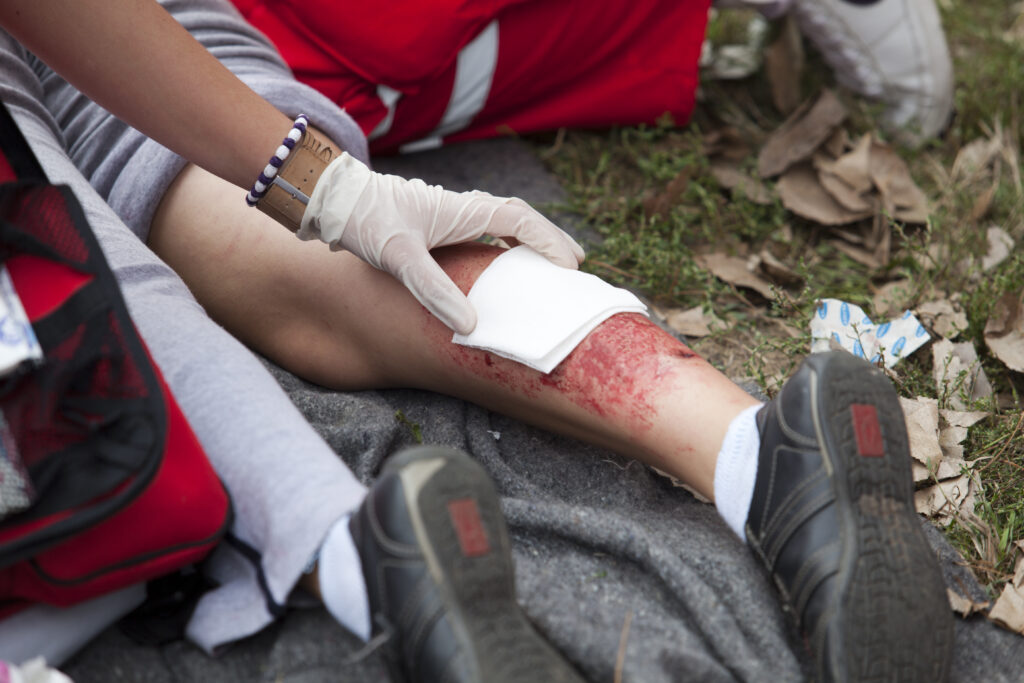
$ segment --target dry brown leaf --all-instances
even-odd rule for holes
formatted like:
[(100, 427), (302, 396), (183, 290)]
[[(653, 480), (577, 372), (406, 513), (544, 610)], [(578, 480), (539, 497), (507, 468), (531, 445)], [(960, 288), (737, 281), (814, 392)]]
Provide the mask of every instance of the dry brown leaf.
[(1003, 39), (1008, 42), (1024, 42), (1024, 3), (1018, 3), (1014, 8), (1019, 14), (1013, 22), (1010, 27), (1003, 35)]
[(915, 399), (900, 397), (899, 401), (903, 410), (910, 448), (910, 455), (921, 464), (933, 471), (937, 468), (943, 457), (942, 451), (938, 441), (939, 423), (938, 404), (936, 400), (924, 397), (919, 397)]
[(955, 410), (966, 410), (968, 403), (993, 396), (993, 389), (982, 367), (975, 348), (971, 342), (954, 343), (946, 339), (941, 339), (932, 344), (933, 364), (933, 375), (938, 394), (945, 397), (947, 402)]
[(724, 327), (724, 323), (712, 314), (705, 314), (701, 306), (697, 306), (689, 309), (683, 309), (679, 308), (666, 311), (664, 316), (667, 324), (675, 331), (687, 337), (702, 337), (710, 335), (714, 329)]
[(947, 481), (956, 477), (963, 475), (965, 471), (970, 469), (969, 464), (962, 457), (954, 458), (944, 459), (939, 465), (934, 475), (935, 479), (941, 481)]
[(971, 426), (990, 414), (983, 411), (967, 411), (939, 410), (941, 421), (945, 423), (939, 434), (939, 443), (943, 453), (943, 461), (938, 474), (939, 480), (960, 474), (963, 468), (971, 466), (964, 459), (964, 448), (963, 443), (967, 436)]
[(846, 129), (841, 127), (836, 129), (826, 142), (822, 145), (821, 150), (825, 152), (833, 159), (837, 158), (843, 154), (847, 149), (849, 145), (849, 137)]
[(913, 481), (915, 485), (932, 479), (932, 474), (927, 467), (915, 461), (911, 461), (911, 465)]
[(758, 162), (758, 174), (764, 178), (773, 177), (780, 174), (794, 164), (810, 158), (816, 149), (827, 140), (847, 116), (846, 109), (830, 90), (824, 90), (810, 108), (800, 107), (775, 131), (771, 134), (759, 153)]
[(818, 179), (824, 189), (840, 204), (845, 208), (854, 212), (863, 212), (874, 211), (874, 203), (869, 197), (857, 192), (839, 177), (819, 167), (818, 174)]
[(872, 142), (871, 134), (866, 134), (859, 139), (852, 150), (832, 160), (821, 157), (815, 159), (815, 165), (821, 171), (825, 171), (839, 178), (856, 193), (860, 194), (872, 190), (873, 182), (870, 172), (870, 154)]
[(868, 246), (873, 246), (873, 254), (878, 261), (884, 265), (888, 265), (891, 257), (891, 252), (892, 230), (888, 221), (880, 214), (876, 214), (873, 221)]
[(799, 105), (802, 100), (800, 89), (800, 83), (805, 61), (802, 39), (794, 17), (788, 13), (781, 22), (782, 26), (776, 38), (766, 49), (764, 55), (764, 70), (770, 86), (773, 104), (780, 113), (787, 115), (793, 112)]
[(999, 183), (998, 175), (996, 176), (988, 188), (983, 191), (976, 197), (969, 215), (969, 219), (973, 224), (985, 217), (990, 211)]
[(996, 226), (990, 226), (987, 231), (987, 235), (988, 249), (986, 255), (981, 258), (981, 267), (983, 271), (988, 271), (1004, 261), (1011, 253), (1015, 245), (1014, 239), (1003, 228)]
[(927, 221), (929, 210), (927, 197), (913, 180), (905, 162), (892, 148), (878, 141), (872, 141), (869, 159), (869, 171), (873, 183), (880, 193), (885, 207), (896, 218), (903, 221), (915, 223), (923, 223)]
[(990, 415), (990, 413), (983, 411), (960, 411), (956, 410), (940, 409), (940, 416), (950, 427), (957, 427), (968, 428), (976, 424)]
[(761, 273), (766, 277), (779, 284), (785, 286), (796, 285), (802, 282), (802, 278), (794, 271), (773, 255), (767, 248), (763, 248), (753, 259), (754, 270)]
[(767, 299), (772, 299), (771, 284), (749, 270), (746, 260), (740, 258), (718, 253), (711, 253), (700, 258), (702, 265), (715, 276), (724, 281), (735, 286), (752, 289)]
[(1024, 587), (1018, 586), (1012, 582), (1008, 582), (988, 614), (990, 620), (1008, 630), (1024, 635)]
[(849, 228), (837, 226), (832, 228), (831, 234), (844, 240), (851, 244), (862, 245), (867, 244), (869, 230), (865, 230), (864, 225), (855, 225)]
[(956, 305), (948, 299), (940, 299), (923, 303), (916, 308), (916, 312), (920, 320), (933, 331), (940, 336), (952, 340), (968, 327), (967, 315)]
[(999, 157), (1003, 144), (1001, 137), (993, 137), (987, 138), (979, 138), (962, 147), (957, 154), (950, 172), (950, 176), (954, 182), (968, 181), (987, 174), (992, 163)]
[(968, 511), (973, 510), (972, 483), (969, 475), (963, 475), (958, 478), (940, 482), (924, 489), (916, 491), (914, 495), (915, 508), (918, 512), (943, 524), (948, 524), (961, 509)]
[[(915, 459), (911, 464), (914, 484), (934, 479), (941, 481), (962, 475), (972, 466), (964, 458), (964, 440), (967, 436), (969, 427), (987, 416), (987, 413), (967, 413), (952, 411), (939, 411), (937, 418), (934, 412), (935, 399), (921, 398), (914, 400), (900, 398), (910, 443), (910, 456)], [(949, 417), (954, 424), (944, 424)]]
[(998, 299), (984, 330), (984, 337), (986, 344), (995, 356), (1010, 368), (1018, 372), (1024, 372), (1024, 302), (1021, 297), (1024, 292), (1007, 292)]
[(664, 217), (669, 216), (672, 208), (677, 205), (692, 179), (693, 169), (688, 166), (681, 171), (672, 180), (668, 182), (663, 190), (652, 195), (643, 202), (644, 211), (649, 216), (660, 215)]
[(902, 279), (887, 283), (879, 288), (873, 298), (873, 307), (875, 315), (879, 318), (887, 317), (905, 311), (909, 306), (915, 291), (914, 283), (908, 279)]
[(939, 443), (943, 453), (943, 460), (937, 474), (937, 479), (944, 479), (961, 473), (962, 468), (967, 466), (964, 456), (963, 438), (966, 438), (967, 429), (958, 427), (944, 427), (939, 434)]
[(702, 137), (701, 143), (702, 153), (709, 158), (717, 158), (738, 161), (742, 161), (751, 155), (752, 149), (739, 130), (731, 125), (711, 131)]
[(946, 427), (941, 430), (939, 436), (939, 443), (943, 453), (943, 459), (935, 473), (936, 479), (943, 481), (960, 475), (972, 467), (964, 458), (964, 449), (962, 442), (968, 430), (961, 428)]
[(822, 224), (831, 226), (847, 224), (873, 215), (873, 211), (854, 212), (847, 209), (839, 203), (822, 187), (814, 170), (808, 164), (800, 164), (790, 169), (779, 179), (776, 188), (785, 207), (799, 215)]
[(873, 251), (869, 251), (865, 249), (854, 246), (840, 240), (829, 240), (829, 243), (833, 245), (837, 250), (845, 254), (855, 261), (871, 269), (879, 269), (884, 265), (875, 255)]
[(934, 270), (939, 265), (949, 263), (951, 257), (948, 245), (943, 243), (931, 243), (927, 248), (923, 254), (921, 251), (913, 251), (912, 256), (915, 263), (921, 268), (926, 271)]
[(977, 602), (969, 598), (961, 596), (958, 593), (947, 587), (947, 596), (952, 610), (957, 613), (966, 618), (975, 613), (983, 612), (992, 604), (988, 601), (982, 602)]
[(771, 205), (774, 201), (774, 192), (758, 179), (752, 177), (741, 170), (738, 164), (722, 160), (711, 161), (710, 170), (712, 175), (721, 187), (728, 189), (733, 197), (742, 196), (759, 205)]

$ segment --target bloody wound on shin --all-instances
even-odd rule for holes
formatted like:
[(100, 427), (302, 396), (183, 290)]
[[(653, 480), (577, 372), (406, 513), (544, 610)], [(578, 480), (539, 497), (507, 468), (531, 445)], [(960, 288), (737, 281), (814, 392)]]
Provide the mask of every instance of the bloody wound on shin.
[[(702, 361), (693, 351), (640, 314), (628, 313), (613, 316), (599, 325), (549, 374), (545, 375), (513, 361), (479, 350), (447, 343), (443, 346), (454, 362), (469, 372), (529, 397), (536, 397), (547, 391), (557, 391), (589, 412), (602, 417), (624, 418), (632, 428), (643, 429), (652, 424), (656, 396), (673, 387), (680, 362)], [(467, 293), (481, 272), (501, 253), (500, 249), (479, 244), (467, 244), (434, 251), (435, 258), (462, 291)], [(445, 331), (446, 340), (451, 340), (450, 332)]]

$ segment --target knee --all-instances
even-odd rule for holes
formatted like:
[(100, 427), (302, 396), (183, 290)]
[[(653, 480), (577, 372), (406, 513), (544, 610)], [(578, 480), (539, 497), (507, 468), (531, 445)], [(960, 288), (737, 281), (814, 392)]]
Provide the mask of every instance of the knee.
[(455, 283), (464, 293), (468, 292), (479, 276), (494, 259), (504, 251), (502, 248), (477, 242), (471, 242), (436, 249), (431, 252), (437, 262)]

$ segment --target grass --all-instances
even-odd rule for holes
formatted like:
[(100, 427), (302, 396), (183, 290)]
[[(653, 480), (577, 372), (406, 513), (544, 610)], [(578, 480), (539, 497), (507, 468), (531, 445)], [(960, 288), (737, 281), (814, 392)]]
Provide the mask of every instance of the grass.
[[(778, 202), (767, 207), (723, 192), (711, 174), (705, 149), (709, 133), (727, 123), (744, 132), (753, 145), (747, 163), (753, 166), (758, 143), (785, 118), (774, 110), (765, 77), (758, 76), (739, 83), (705, 82), (694, 119), (682, 129), (669, 122), (597, 132), (561, 131), (555, 147), (539, 139), (540, 152), (567, 189), (569, 208), (602, 238), (589, 246), (586, 269), (640, 293), (662, 308), (702, 306), (727, 321), (729, 327), (694, 346), (729, 374), (755, 378), (770, 394), (809, 349), (807, 325), (817, 297), (837, 297), (860, 305), (873, 315), (873, 296), (885, 282), (908, 279), (911, 306), (939, 297), (957, 296), (968, 315), (968, 328), (956, 341), (972, 341), (999, 398), (999, 405), (978, 405), (993, 414), (970, 430), (965, 452), (982, 482), (973, 514), (967, 511), (944, 531), (994, 597), (1013, 571), (1015, 541), (1024, 540), (1024, 379), (988, 353), (982, 335), (997, 297), (1024, 289), (1024, 250), (1018, 245), (1009, 259), (986, 273), (963, 257), (986, 253), (985, 228), (1000, 225), (1020, 244), (1024, 238), (1024, 197), (1018, 184), (1022, 171), (1019, 158), (1009, 159), (993, 182), (954, 181), (948, 174), (963, 146), (1002, 129), (1018, 153), (1024, 132), (1020, 102), (1024, 79), (1024, 8), (1003, 0), (939, 0), (955, 66), (957, 115), (945, 137), (916, 150), (900, 149), (916, 181), (928, 196), (933, 209), (927, 226), (893, 224), (892, 259), (884, 268), (868, 269), (836, 250), (826, 239), (829, 230), (787, 212)], [(802, 286), (777, 290), (768, 302), (712, 277), (699, 263), (701, 255), (713, 251), (745, 256), (767, 249), (801, 276)], [(897, 366), (896, 388), (906, 397), (926, 396), (940, 399), (932, 379), (931, 354), (924, 349)], [(876, 129), (877, 108), (841, 92), (852, 113), (847, 127), (852, 137)], [(801, 86), (805, 97), (832, 83), (828, 70), (811, 51)], [(743, 15), (721, 13), (708, 30), (715, 39), (743, 36)], [(979, 196), (992, 194), (987, 210)]]

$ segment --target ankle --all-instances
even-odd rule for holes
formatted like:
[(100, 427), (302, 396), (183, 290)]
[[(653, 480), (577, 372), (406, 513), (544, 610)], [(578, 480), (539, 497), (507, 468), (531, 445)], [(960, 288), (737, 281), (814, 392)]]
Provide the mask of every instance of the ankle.
[(328, 532), (320, 549), (316, 570), (318, 592), (328, 612), (343, 626), (365, 642), (369, 639), (371, 630), (369, 602), (359, 554), (349, 530), (350, 513), (337, 520)]
[(718, 456), (714, 477), (714, 499), (717, 510), (727, 524), (742, 540), (746, 540), (745, 526), (753, 493), (757, 473), (760, 444), (760, 436), (755, 417), (763, 404), (755, 404), (745, 409), (731, 421)]

